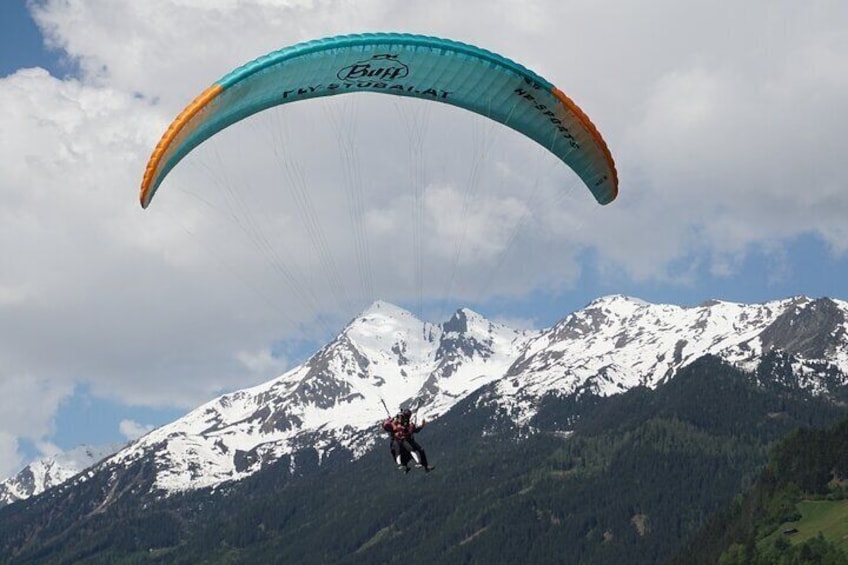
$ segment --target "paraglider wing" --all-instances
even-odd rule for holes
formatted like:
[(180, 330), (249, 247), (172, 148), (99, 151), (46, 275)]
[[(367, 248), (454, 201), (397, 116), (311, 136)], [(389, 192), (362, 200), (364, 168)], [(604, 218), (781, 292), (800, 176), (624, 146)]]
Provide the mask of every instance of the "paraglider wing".
[(236, 69), (205, 90), (170, 125), (150, 157), (141, 186), (140, 203), (145, 209), (169, 171), (196, 146), (228, 126), (262, 110), (278, 105), (317, 97), (356, 92), (372, 92), (412, 97), (450, 104), (480, 114), (520, 132), (543, 146), (574, 170), (601, 204), (608, 204), (618, 195), (618, 178), (610, 151), (592, 122), (566, 95), (540, 76), (507, 58), (473, 46), (449, 40), (409, 34), (378, 33), (340, 36), (302, 43), (273, 52)]

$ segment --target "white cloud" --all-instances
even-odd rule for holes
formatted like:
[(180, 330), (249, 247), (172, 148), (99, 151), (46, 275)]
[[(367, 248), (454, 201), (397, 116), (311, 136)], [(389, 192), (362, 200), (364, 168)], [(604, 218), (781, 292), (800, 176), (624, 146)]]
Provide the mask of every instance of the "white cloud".
[(39, 454), (43, 457), (55, 457), (63, 453), (63, 450), (58, 446), (51, 442), (41, 440), (43, 441), (37, 441), (35, 444)]
[(120, 433), (128, 440), (132, 441), (141, 437), (154, 429), (154, 426), (141, 424), (132, 420), (124, 419), (120, 422), (119, 427)]
[(18, 449), (18, 437), (15, 433), (5, 431), (0, 428), (0, 481), (12, 476), (19, 472), (23, 465), (23, 458)]
[(458, 241), (462, 247), (462, 251), (469, 263), (484, 263), (505, 250), (512, 229), (524, 216), (529, 215), (530, 211), (525, 204), (515, 198), (494, 198), (485, 194), (477, 196), (470, 200), (461, 192), (449, 187), (433, 187), (425, 196), (428, 219), (433, 223), (433, 234), (430, 240), (431, 252), (438, 255), (451, 251), (444, 243)]
[[(44, 438), (53, 431), (53, 417), (60, 403), (71, 394), (72, 388), (60, 379), (56, 380), (43, 378), (30, 374), (10, 374), (0, 372), (0, 477), (4, 478), (19, 472), (23, 462), (20, 440), (24, 439), (36, 444), (42, 444)], [(8, 365), (4, 355), (5, 347), (0, 353), (0, 367)]]
[(238, 359), (250, 373), (258, 378), (266, 378), (270, 375), (282, 374), (288, 365), (287, 359), (274, 353), (270, 348), (263, 348), (261, 351), (251, 352), (242, 351), (237, 354)]
[(27, 297), (24, 289), (20, 287), (4, 286), (0, 286), (0, 305), (6, 306), (10, 306), (24, 303)]

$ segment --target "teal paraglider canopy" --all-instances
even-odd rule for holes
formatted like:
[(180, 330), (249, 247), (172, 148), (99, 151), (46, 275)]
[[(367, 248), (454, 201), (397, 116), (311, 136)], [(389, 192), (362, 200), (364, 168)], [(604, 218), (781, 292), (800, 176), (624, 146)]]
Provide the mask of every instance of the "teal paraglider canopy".
[(543, 146), (575, 171), (599, 203), (606, 204), (614, 200), (618, 192), (618, 179), (612, 155), (597, 129), (575, 103), (554, 85), (516, 62), (486, 50), (456, 41), (425, 36), (390, 33), (339, 36), (300, 43), (265, 55), (231, 72), (209, 87), (181, 112), (168, 128), (151, 155), (142, 181), (140, 203), (145, 209), (166, 176), (191, 150), (226, 127), (263, 110), (282, 104), (319, 97), (358, 92), (371, 92), (411, 97), (449, 104), (480, 114), (514, 129)]

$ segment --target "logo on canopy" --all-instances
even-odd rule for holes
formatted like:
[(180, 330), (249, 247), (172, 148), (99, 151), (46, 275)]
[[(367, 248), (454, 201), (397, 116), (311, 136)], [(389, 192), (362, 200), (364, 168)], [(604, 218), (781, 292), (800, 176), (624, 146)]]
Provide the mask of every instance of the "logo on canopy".
[(341, 81), (353, 81), (365, 79), (379, 79), (385, 81), (391, 81), (408, 76), (409, 72), (408, 66), (397, 59), (397, 55), (385, 54), (376, 54), (369, 59), (352, 64), (343, 68), (338, 71), (337, 76)]

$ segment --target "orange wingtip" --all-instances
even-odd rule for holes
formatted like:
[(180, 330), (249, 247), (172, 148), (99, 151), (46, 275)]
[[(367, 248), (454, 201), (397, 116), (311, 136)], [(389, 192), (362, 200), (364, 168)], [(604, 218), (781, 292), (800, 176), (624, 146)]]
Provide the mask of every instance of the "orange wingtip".
[(606, 143), (598, 130), (587, 115), (579, 108), (579, 106), (560, 90), (554, 86), (551, 93), (566, 106), (571, 111), (575, 114), (584, 126), (590, 133), (604, 154), (610, 167), (612, 175), (612, 197), (610, 201), (614, 200), (618, 194), (618, 176), (613, 157)]
[(146, 167), (141, 186), (140, 201), (142, 208), (146, 208), (153, 196), (151, 190), (152, 184), (165, 154), (173, 141), (191, 119), (224, 89), (220, 84), (214, 84), (206, 89), (189, 104), (174, 120), (165, 131), (150, 157)]

